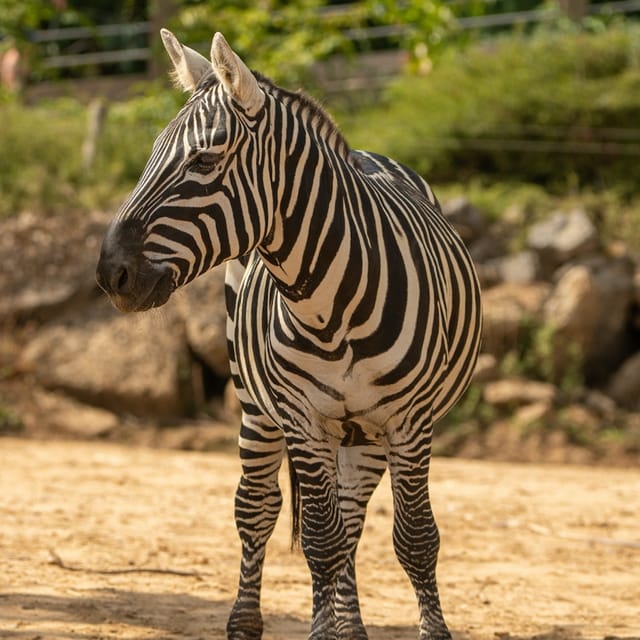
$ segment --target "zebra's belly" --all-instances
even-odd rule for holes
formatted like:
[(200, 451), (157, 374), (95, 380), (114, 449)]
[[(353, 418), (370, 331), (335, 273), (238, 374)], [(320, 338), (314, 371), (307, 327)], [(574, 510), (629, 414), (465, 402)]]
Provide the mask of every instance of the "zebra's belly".
[(237, 324), (235, 351), (239, 376), (254, 405), (277, 424), (282, 422), (290, 412), (289, 406), (297, 407), (300, 419), (320, 423), (336, 437), (350, 438), (348, 431), (343, 431), (343, 425), (357, 425), (366, 436), (375, 439), (382, 431), (382, 426), (399, 413), (399, 404), (406, 404), (406, 394), (402, 394), (402, 401), (384, 398), (394, 391), (374, 383), (380, 374), (379, 370), (364, 366), (351, 367), (347, 361), (327, 362), (310, 356), (301, 358), (298, 351), (288, 354), (280, 347), (275, 358), (272, 343), (265, 339), (270, 331), (243, 330), (244, 322), (240, 319)]
[[(415, 378), (403, 379), (388, 385), (381, 385), (379, 381), (381, 375), (392, 368), (395, 361), (392, 356), (372, 361), (363, 360), (354, 364), (347, 347), (345, 358), (335, 361), (326, 361), (311, 355), (304, 355), (295, 349), (288, 352), (286, 347), (269, 345), (278, 357), (267, 357), (269, 370), (273, 375), (274, 385), (279, 392), (295, 397), (295, 404), (304, 408), (308, 414), (325, 423), (338, 425), (355, 421), (371, 436), (378, 435), (390, 419), (398, 417), (406, 406), (416, 382)], [(278, 362), (285, 362), (285, 366), (279, 366)]]

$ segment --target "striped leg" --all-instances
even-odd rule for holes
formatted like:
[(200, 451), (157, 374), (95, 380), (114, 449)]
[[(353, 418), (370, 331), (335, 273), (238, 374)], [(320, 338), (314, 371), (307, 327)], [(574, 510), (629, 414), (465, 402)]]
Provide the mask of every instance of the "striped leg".
[(281, 430), (263, 418), (252, 417), (245, 414), (242, 423), (239, 442), (242, 465), (242, 476), (235, 496), (235, 515), (236, 525), (242, 544), (242, 554), (238, 594), (227, 624), (227, 633), (229, 640), (261, 640), (263, 625), (260, 609), (260, 593), (266, 545), (274, 529), (282, 503), (282, 497), (278, 482), (278, 473), (285, 450), (284, 438)]
[(355, 568), (356, 549), (363, 529), (367, 504), (386, 468), (386, 459), (379, 445), (371, 445), (340, 447), (338, 454), (338, 474), (340, 507), (347, 532), (350, 551), (343, 569), (338, 579), (336, 608), (338, 639), (343, 640), (366, 640), (368, 636), (362, 621), (358, 597)]
[(397, 429), (388, 433), (388, 459), (394, 499), (394, 521), (393, 538), (395, 551), (399, 561), (409, 577), (416, 593), (420, 610), (419, 640), (449, 640), (451, 636), (444, 620), (440, 605), (435, 573), (439, 546), (439, 535), (430, 504), (428, 482), (432, 427), (430, 420), (425, 424), (411, 430)]
[(309, 640), (337, 640), (335, 607), (337, 581), (349, 553), (349, 545), (340, 507), (337, 488), (337, 466), (336, 461), (338, 441), (328, 442), (324, 439), (306, 438), (302, 433), (298, 436), (285, 429), (290, 458), (296, 473), (302, 501), (302, 523), (301, 530), (302, 548), (312, 577), (313, 601), (312, 623)]

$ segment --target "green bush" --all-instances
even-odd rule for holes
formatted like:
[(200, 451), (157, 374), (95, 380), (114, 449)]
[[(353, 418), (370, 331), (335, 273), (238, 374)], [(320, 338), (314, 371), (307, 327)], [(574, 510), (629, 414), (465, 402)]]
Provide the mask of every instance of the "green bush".
[(0, 106), (2, 125), (0, 129), (0, 147), (4, 152), (0, 156), (0, 191), (4, 195), (0, 200), (0, 214), (4, 215), (25, 208), (38, 210), (53, 208), (69, 200), (70, 194), (79, 181), (81, 172), (81, 150), (84, 119), (83, 110), (77, 103), (59, 102), (49, 108), (29, 109), (10, 100)]
[(159, 132), (175, 114), (185, 96), (165, 88), (155, 88), (147, 95), (124, 102), (110, 105), (99, 137), (94, 165), (89, 172), (83, 168), (82, 150), (87, 130), (88, 113), (86, 106), (69, 99), (45, 102), (35, 106), (24, 106), (12, 98), (0, 102), (0, 146), (5, 152), (0, 155), (0, 216), (5, 216), (27, 209), (40, 213), (63, 212), (69, 209), (106, 208), (115, 206), (135, 184), (150, 153), (153, 142)]
[[(637, 196), (640, 182), (640, 27), (612, 27), (598, 34), (541, 31), (529, 37), (516, 35), (479, 43), (463, 50), (445, 52), (429, 76), (402, 76), (389, 91), (383, 104), (339, 119), (352, 146), (385, 153), (413, 167), (436, 183), (454, 182), (496, 218), (515, 192), (509, 185), (515, 183), (537, 184), (538, 188), (527, 187), (527, 200), (535, 209), (550, 190), (600, 194), (594, 208), (614, 237), (621, 229), (638, 239), (637, 207), (620, 208), (630, 193)], [(109, 106), (93, 170), (85, 172), (82, 166), (82, 146), (87, 130), (87, 108), (71, 100), (60, 100), (28, 107), (0, 95), (0, 147), (5, 151), (0, 158), (0, 216), (26, 209), (42, 212), (91, 207), (114, 207), (134, 185), (151, 150), (154, 138), (184, 102), (184, 95), (154, 84), (144, 96)], [(605, 190), (611, 195), (605, 203), (601, 196)]]
[(464, 181), (483, 175), (496, 179), (534, 183), (561, 190), (588, 185), (596, 188), (619, 186), (629, 191), (637, 191), (640, 175), (640, 29), (636, 26), (614, 26), (599, 33), (539, 31), (531, 36), (512, 36), (476, 43), (463, 51), (450, 49), (438, 61), (428, 76), (404, 76), (391, 86), (382, 105), (340, 120), (351, 145), (387, 154), (411, 166), (434, 181)]

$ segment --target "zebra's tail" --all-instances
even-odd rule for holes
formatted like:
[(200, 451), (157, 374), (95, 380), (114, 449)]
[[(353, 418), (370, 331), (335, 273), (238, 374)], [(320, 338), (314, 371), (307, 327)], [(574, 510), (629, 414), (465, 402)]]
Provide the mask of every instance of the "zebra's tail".
[(288, 451), (288, 465), (290, 482), (291, 496), (292, 529), (291, 542), (291, 549), (295, 550), (300, 548), (301, 536), (301, 517), (302, 505), (301, 500), (300, 487), (297, 475), (291, 459), (290, 453)]

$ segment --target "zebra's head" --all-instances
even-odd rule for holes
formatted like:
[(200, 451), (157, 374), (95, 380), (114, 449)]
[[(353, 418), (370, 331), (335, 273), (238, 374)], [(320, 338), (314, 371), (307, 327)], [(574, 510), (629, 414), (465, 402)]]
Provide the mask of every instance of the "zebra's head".
[(270, 135), (265, 120), (265, 94), (257, 78), (232, 50), (219, 32), (213, 38), (210, 61), (195, 51), (180, 44), (172, 33), (163, 29), (161, 33), (164, 45), (172, 61), (176, 80), (191, 96), (175, 118), (158, 136), (149, 159), (137, 185), (111, 223), (104, 238), (97, 270), (97, 282), (121, 311), (140, 311), (163, 305), (175, 290), (222, 261), (246, 254), (260, 242), (269, 230), (273, 213), (264, 201), (264, 190), (259, 185), (265, 181), (269, 163), (263, 155), (265, 140)]

